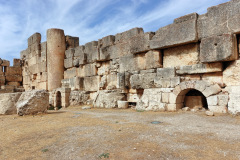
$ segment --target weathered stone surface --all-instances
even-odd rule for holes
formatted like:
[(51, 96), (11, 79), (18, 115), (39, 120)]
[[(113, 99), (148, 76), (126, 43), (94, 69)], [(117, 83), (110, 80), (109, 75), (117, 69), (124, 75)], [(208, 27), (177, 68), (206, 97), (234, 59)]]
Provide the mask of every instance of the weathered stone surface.
[(99, 48), (104, 47), (102, 48), (109, 46), (114, 45), (115, 40), (115, 36), (111, 35), (104, 37), (103, 38), (98, 40), (98, 46)]
[(176, 76), (176, 69), (174, 67), (170, 67), (168, 68), (158, 68), (157, 71), (157, 77), (162, 78), (172, 78)]
[(71, 106), (78, 105), (82, 105), (87, 103), (87, 102), (90, 97), (89, 93), (85, 91), (71, 91), (69, 99), (70, 103)]
[(49, 105), (49, 94), (47, 91), (43, 90), (35, 90), (31, 91), (23, 92), (20, 97), (17, 103), (16, 102), (17, 114), (21, 116), (23, 115), (34, 114), (40, 113), (46, 111)]
[(41, 34), (39, 33), (34, 33), (33, 35), (28, 38), (28, 44), (29, 48), (32, 44), (39, 44), (41, 41)]
[[(234, 115), (240, 113), (240, 104), (239, 106), (240, 101), (240, 97), (239, 90), (236, 90), (230, 94), (229, 95), (228, 109), (229, 113), (234, 114)], [(235, 87), (231, 87), (232, 90), (234, 88), (235, 89), (239, 88), (239, 86), (237, 87), (233, 86)], [(237, 92), (237, 94), (234, 94), (234, 92)]]
[(182, 66), (178, 69), (177, 69), (176, 73), (181, 75), (184, 74), (197, 74), (204, 73), (221, 72), (223, 70), (223, 66), (222, 63), (218, 62), (219, 63), (209, 63), (201, 64), (203, 63), (192, 65), (186, 66)]
[(5, 83), (5, 76), (1, 76), (0, 74), (0, 85), (4, 85)]
[(141, 89), (154, 88), (154, 80), (156, 76), (156, 73), (147, 73), (145, 74), (135, 74), (131, 76), (130, 80), (131, 88), (136, 89)]
[(86, 64), (82, 66), (81, 65), (78, 69), (77, 67), (78, 76), (83, 77), (89, 76), (93, 76), (97, 75), (97, 69), (95, 64)]
[(64, 66), (66, 69), (74, 67), (73, 66), (73, 59), (71, 56), (70, 58), (64, 59)]
[(210, 111), (214, 112), (215, 113), (227, 113), (228, 110), (226, 106), (211, 106), (209, 105), (208, 107)]
[(223, 77), (223, 73), (221, 72), (217, 72), (215, 73), (207, 73), (202, 75), (202, 80), (214, 83), (217, 83), (219, 86), (224, 87)]
[(240, 60), (237, 60), (233, 62), (230, 62), (226, 69), (223, 72), (223, 83), (224, 83), (228, 86), (236, 86), (240, 85), (240, 74), (239, 70), (240, 66)]
[(214, 112), (210, 111), (207, 111), (204, 113), (208, 116), (214, 116)]
[(85, 52), (85, 46), (79, 46), (75, 48), (74, 59), (74, 60), (78, 62), (74, 62), (78, 64), (75, 64), (75, 66), (82, 65), (82, 64), (86, 64), (87, 58), (87, 56)]
[(13, 59), (13, 66), (20, 67), (21, 65), (21, 59)]
[(199, 61), (199, 44), (195, 43), (194, 44), (190, 44), (174, 47), (165, 49), (164, 51), (163, 62), (163, 66), (164, 68), (171, 67), (175, 67), (189, 65), (197, 64)]
[(210, 85), (212, 86), (206, 87), (206, 89), (201, 93), (203, 93), (205, 97), (209, 97), (211, 95), (216, 94), (222, 91), (221, 90), (221, 89), (219, 85), (217, 84), (213, 85)]
[(97, 62), (95, 61), (99, 60), (98, 44), (98, 43), (97, 41), (93, 41), (85, 44), (85, 48), (84, 52), (86, 53), (87, 57), (87, 59), (86, 59), (88, 63)]
[(67, 35), (66, 38), (66, 45), (67, 49), (71, 48), (75, 48), (75, 47), (79, 46), (79, 37), (75, 37)]
[(74, 56), (75, 50), (76, 49), (71, 48), (65, 51), (65, 56), (68, 60), (68, 58), (72, 58)]
[(153, 89), (144, 89), (144, 90), (143, 94), (141, 98), (137, 103), (136, 110), (148, 110), (161, 111), (165, 111), (165, 108), (166, 104), (161, 102), (162, 98), (162, 95), (161, 97), (162, 90), (157, 88)]
[(22, 76), (18, 75), (7, 75), (5, 80), (9, 82), (22, 82), (23, 78), (22, 80)]
[(117, 101), (118, 108), (123, 109), (127, 109), (129, 104), (128, 101)]
[(180, 23), (194, 19), (197, 19), (198, 18), (198, 14), (196, 13), (190, 13), (192, 14), (185, 15), (178, 18), (174, 19), (174, 22), (175, 24)]
[(77, 68), (73, 67), (73, 68), (68, 69), (65, 71), (64, 72), (64, 79), (68, 79), (71, 78), (76, 77), (77, 74), (78, 76), (77, 72)]
[(71, 88), (73, 90), (84, 90), (84, 86), (83, 84), (84, 78), (76, 77), (72, 77), (74, 78), (64, 79), (60, 82), (62, 83), (62, 87), (67, 88)]
[(123, 43), (132, 38), (139, 35), (143, 35), (144, 33), (143, 29), (141, 28), (133, 28), (129, 30), (121, 33), (116, 34), (115, 37), (115, 43)]
[(150, 50), (152, 51), (148, 51), (145, 55), (146, 61), (146, 69), (158, 68), (162, 68), (163, 59), (162, 58), (162, 52), (160, 51), (154, 50)]
[(11, 66), (13, 67), (6, 67), (6, 70), (5, 75), (22, 75), (22, 68), (20, 67), (15, 67)]
[(182, 111), (190, 111), (190, 108), (189, 107), (186, 107), (182, 108)]
[(203, 38), (200, 44), (200, 61), (203, 62), (210, 62), (229, 61), (236, 60), (238, 59), (237, 44), (236, 35), (226, 34), (220, 36), (216, 36), (205, 38)]
[(121, 57), (119, 62), (120, 66), (120, 73), (126, 72), (129, 71), (135, 71), (142, 70), (146, 69), (146, 64), (144, 56), (140, 55), (134, 56), (136, 55), (128, 55), (130, 56)]
[(114, 90), (110, 91), (106, 91), (102, 90), (104, 91), (99, 91), (94, 101), (94, 107), (103, 108), (116, 108), (117, 106), (117, 102), (121, 100), (125, 100), (125, 98), (126, 98), (124, 94), (119, 92), (120, 91)]
[(5, 94), (1, 94), (0, 99), (0, 114), (4, 114), (8, 115), (11, 114), (15, 114), (17, 113), (16, 104), (18, 100), (22, 93), (3, 93)]
[(197, 42), (198, 39), (196, 27), (197, 25), (197, 16), (193, 16), (192, 19), (186, 20), (188, 21), (183, 21), (180, 23), (179, 24), (180, 21), (161, 28), (158, 31), (157, 30), (155, 35), (150, 42), (150, 49), (157, 49), (164, 48), (172, 46), (180, 45), (188, 43)]
[(85, 90), (90, 91), (98, 91), (99, 90), (100, 76), (94, 76), (90, 77), (84, 77), (84, 84), (83, 82)]
[(208, 10), (207, 14), (201, 15), (198, 20), (198, 34), (200, 39), (203, 38), (215, 35), (221, 35), (227, 33), (236, 33), (240, 32), (240, 22), (239, 20), (240, 16), (239, 12), (240, 2), (237, 0), (232, 0), (232, 1), (208, 8)]
[(102, 66), (98, 68), (98, 75), (105, 75), (109, 74), (110, 70), (110, 62), (108, 61), (106, 62), (104, 62), (100, 65)]

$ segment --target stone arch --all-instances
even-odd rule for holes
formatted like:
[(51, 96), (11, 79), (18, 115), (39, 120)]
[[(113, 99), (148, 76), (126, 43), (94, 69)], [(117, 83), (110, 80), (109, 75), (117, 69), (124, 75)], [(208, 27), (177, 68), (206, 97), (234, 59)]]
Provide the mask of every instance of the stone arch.
[[(188, 81), (182, 82), (177, 86), (174, 88), (171, 99), (172, 106), (176, 106), (171, 110), (177, 110), (182, 108), (183, 106), (185, 95), (191, 90), (196, 90), (202, 93), (205, 96), (206, 100), (209, 96), (217, 94), (220, 92), (221, 92), (221, 87), (217, 84), (210, 83), (206, 81), (200, 80), (196, 81)], [(208, 104), (208, 99), (207, 102)]]

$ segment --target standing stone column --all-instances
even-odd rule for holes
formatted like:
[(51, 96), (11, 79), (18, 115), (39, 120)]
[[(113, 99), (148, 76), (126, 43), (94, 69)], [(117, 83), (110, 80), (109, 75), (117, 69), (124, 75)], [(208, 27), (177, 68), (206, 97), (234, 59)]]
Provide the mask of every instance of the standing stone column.
[(47, 32), (47, 62), (48, 82), (48, 90), (50, 91), (57, 88), (61, 87), (61, 81), (64, 77), (64, 56), (66, 48), (64, 31), (60, 29), (48, 29)]

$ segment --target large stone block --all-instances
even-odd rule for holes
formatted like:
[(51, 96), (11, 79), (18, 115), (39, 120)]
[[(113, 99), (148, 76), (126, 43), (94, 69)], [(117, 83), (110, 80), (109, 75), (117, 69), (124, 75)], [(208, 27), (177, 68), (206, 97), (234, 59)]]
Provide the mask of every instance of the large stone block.
[(17, 67), (11, 66), (13, 67), (6, 67), (5, 75), (20, 75), (21, 77), (22, 73), (22, 68), (21, 67)]
[(199, 61), (199, 44), (195, 43), (194, 44), (190, 44), (174, 47), (165, 49), (164, 51), (163, 58), (163, 66), (164, 68), (169, 67), (175, 67), (189, 65), (197, 64)]
[[(228, 109), (229, 113), (233, 114), (237, 114), (240, 113), (240, 104), (239, 106), (240, 102), (240, 96), (239, 91), (238, 94), (229, 94), (229, 96)], [(240, 90), (236, 90), (238, 91)], [(239, 86), (238, 87), (239, 89)]]
[(94, 63), (92, 64), (86, 64), (82, 66), (81, 65), (78, 69), (77, 67), (78, 76), (83, 77), (89, 76), (93, 76), (97, 75), (97, 69), (95, 64)]
[(192, 18), (189, 18), (185, 20), (187, 21), (179, 20), (181, 21), (176, 20), (175, 23), (169, 25), (161, 28), (158, 31), (157, 30), (155, 35), (150, 42), (150, 48), (153, 49), (157, 49), (175, 46), (189, 43), (196, 42), (198, 41), (197, 26), (197, 17), (198, 17), (195, 12), (192, 14), (196, 16), (188, 16)]
[(237, 61), (231, 62), (229, 63), (227, 67), (223, 72), (223, 83), (227, 85), (228, 86), (240, 85), (240, 74), (239, 70), (240, 66), (240, 60), (235, 60)]
[(72, 68), (73, 66), (73, 57), (69, 57), (71, 58), (64, 59), (64, 67), (68, 69), (68, 68)]
[(15, 59), (14, 57), (13, 62), (13, 66), (14, 66), (18, 67), (21, 66), (21, 59)]
[(215, 73), (207, 73), (202, 75), (202, 80), (214, 83), (216, 83), (222, 87), (224, 86), (223, 79), (223, 73), (221, 72), (217, 72)]
[(104, 62), (100, 65), (102, 66), (98, 68), (98, 75), (105, 75), (109, 74), (110, 68), (110, 62), (108, 61), (109, 62)]
[(71, 106), (78, 105), (88, 104), (87, 103), (88, 99), (89, 101), (90, 95), (88, 92), (82, 91), (71, 91), (69, 99), (70, 103)]
[(79, 46), (79, 37), (75, 37), (67, 35), (66, 37), (66, 41), (67, 49), (71, 48), (75, 48), (75, 47)]
[(123, 57), (121, 57), (119, 62), (120, 66), (120, 71), (121, 73), (129, 71), (134, 71), (145, 70), (146, 68), (146, 60), (143, 54), (140, 54), (136, 55), (131, 55)]
[(61, 81), (62, 85), (62, 87), (67, 88), (71, 88), (71, 90), (84, 90), (84, 88), (83, 84), (84, 78), (76, 77), (75, 77), (68, 79), (64, 79)]
[(97, 41), (93, 41), (85, 44), (85, 50), (84, 50), (87, 56), (87, 63), (97, 62), (95, 61), (99, 60), (98, 44), (98, 43)]
[(20, 97), (17, 103), (16, 102), (17, 114), (21, 116), (23, 115), (34, 114), (35, 114), (47, 111), (47, 109), (49, 105), (49, 94), (47, 91), (43, 90), (35, 90), (31, 91), (23, 92)]
[(154, 80), (156, 76), (156, 73), (147, 73), (145, 74), (135, 74), (131, 76), (130, 80), (131, 88), (136, 89), (141, 89), (154, 88), (155, 84), (154, 86)]
[(9, 67), (10, 65), (10, 61), (6, 60), (2, 60), (1, 66)]
[(205, 38), (203, 38), (200, 45), (200, 61), (203, 62), (211, 62), (228, 61), (237, 60), (238, 58), (237, 44), (236, 35), (226, 34), (220, 36), (216, 36)]
[(176, 76), (176, 69), (173, 67), (169, 67), (167, 68), (158, 68), (157, 71), (157, 77), (162, 78), (172, 78)]
[(39, 33), (34, 33), (33, 35), (28, 38), (28, 47), (29, 47), (34, 44), (39, 44), (41, 41), (41, 34)]
[(4, 114), (7, 115), (11, 114), (15, 114), (17, 113), (16, 104), (18, 100), (22, 93), (4, 93), (6, 94), (1, 94), (0, 99), (0, 114)]
[(163, 65), (162, 52), (157, 50), (150, 50), (152, 51), (148, 51), (145, 55), (146, 61), (146, 69), (158, 68), (162, 68)]
[(84, 80), (84, 87), (85, 91), (97, 91), (99, 90), (100, 76), (94, 76), (90, 77), (85, 77)]
[(70, 48), (69, 49), (65, 51), (65, 55), (66, 59), (74, 57), (75, 49), (71, 48)]
[(45, 61), (46, 62), (41, 62), (37, 64), (37, 71), (38, 73), (43, 72), (47, 72), (47, 62)]
[(197, 64), (189, 66), (181, 66), (176, 72), (176, 73), (181, 75), (182, 74), (197, 74), (204, 73), (221, 72), (223, 70), (223, 66), (222, 63), (218, 62), (219, 63), (213, 63)]
[(78, 76), (77, 75), (77, 68), (73, 67), (73, 68), (68, 69), (65, 71), (64, 72), (64, 79), (68, 79), (74, 77)]
[(129, 30), (121, 33), (116, 34), (115, 37), (115, 43), (123, 43), (134, 37), (139, 35), (143, 35), (144, 33), (143, 29), (141, 28), (133, 28)]
[(18, 75), (7, 75), (6, 77), (6, 81), (9, 82), (22, 82), (22, 76)]
[(125, 100), (126, 99), (125, 94), (122, 93), (117, 90), (107, 91), (102, 90), (104, 91), (99, 91), (95, 99), (94, 100), (94, 107), (101, 108), (116, 108), (117, 106), (117, 101), (121, 100)]
[(28, 50), (27, 49), (20, 52), (20, 58), (22, 59), (26, 59), (28, 56)]
[(208, 8), (208, 10), (207, 14), (201, 15), (198, 20), (198, 32), (199, 38), (203, 38), (208, 37), (215, 35), (220, 35), (228, 33), (239, 33), (240, 31), (240, 20), (239, 22), (240, 16), (239, 8), (240, 6), (240, 2), (237, 0), (232, 0), (232, 1)]
[(103, 48), (109, 46), (114, 45), (115, 40), (115, 36), (111, 35), (104, 37), (103, 38), (98, 40), (98, 44), (99, 48)]

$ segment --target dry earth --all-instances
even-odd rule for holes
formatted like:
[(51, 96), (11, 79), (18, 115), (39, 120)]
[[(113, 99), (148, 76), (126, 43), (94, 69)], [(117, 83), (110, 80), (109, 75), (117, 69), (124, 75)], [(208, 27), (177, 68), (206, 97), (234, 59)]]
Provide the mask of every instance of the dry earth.
[[(0, 159), (19, 160), (45, 159), (62, 160), (72, 159), (76, 160), (81, 159), (85, 160), (104, 159), (128, 159), (140, 160), (145, 159), (153, 160), (164, 159), (214, 159), (218, 160), (225, 159), (240, 159), (240, 117), (233, 117), (229, 115), (219, 115), (212, 117), (207, 117), (203, 112), (195, 113), (188, 112), (186, 113), (181, 112), (175, 113), (147, 112), (138, 112), (130, 109), (126, 110), (112, 109), (99, 109), (81, 110), (80, 106), (57, 111), (51, 111), (47, 114), (34, 116), (26, 116), (20, 117), (16, 115), (0, 116)], [(152, 121), (160, 121), (160, 124), (151, 124)]]

